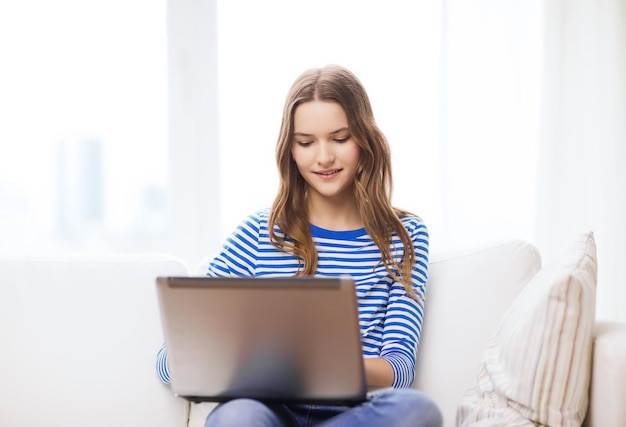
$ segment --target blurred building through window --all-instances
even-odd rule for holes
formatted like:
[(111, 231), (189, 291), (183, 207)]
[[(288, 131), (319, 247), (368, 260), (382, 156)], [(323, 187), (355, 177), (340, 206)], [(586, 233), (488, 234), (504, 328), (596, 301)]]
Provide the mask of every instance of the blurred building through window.
[(96, 138), (82, 138), (60, 140), (57, 150), (57, 198), (58, 230), (60, 238), (72, 238), (85, 232), (89, 227), (98, 226), (104, 219), (103, 152), (102, 141)]

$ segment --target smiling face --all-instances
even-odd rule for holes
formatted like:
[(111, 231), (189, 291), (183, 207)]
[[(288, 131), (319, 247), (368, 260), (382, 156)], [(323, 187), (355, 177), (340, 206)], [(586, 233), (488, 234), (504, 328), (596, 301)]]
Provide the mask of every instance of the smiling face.
[(292, 155), (299, 172), (308, 185), (308, 195), (310, 202), (314, 202), (317, 198), (343, 200), (354, 197), (354, 181), (360, 154), (360, 149), (350, 132), (345, 111), (338, 103), (315, 100), (301, 104), (296, 109), (294, 115), (294, 133), (292, 145)]

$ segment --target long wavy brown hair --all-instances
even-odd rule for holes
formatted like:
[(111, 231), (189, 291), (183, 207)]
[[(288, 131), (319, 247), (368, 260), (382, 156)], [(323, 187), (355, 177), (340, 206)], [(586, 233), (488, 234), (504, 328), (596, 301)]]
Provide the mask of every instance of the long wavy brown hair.
[[(361, 149), (354, 183), (356, 203), (367, 231), (380, 250), (385, 268), (394, 280), (401, 282), (410, 296), (418, 299), (411, 282), (412, 267), (415, 261), (415, 252), (411, 239), (400, 218), (410, 212), (395, 208), (391, 205), (392, 181), (390, 149), (386, 138), (376, 124), (368, 95), (358, 78), (347, 69), (333, 64), (322, 68), (310, 69), (301, 74), (292, 85), (285, 103), (276, 150), (276, 157), (280, 180), (278, 192), (269, 217), (269, 232), (271, 241), (278, 249), (293, 253), (302, 263), (297, 275), (314, 275), (318, 265), (318, 256), (311, 234), (306, 198), (307, 184), (299, 172), (291, 153), (294, 140), (294, 115), (298, 105), (315, 100), (339, 103), (347, 115), (350, 134)], [(393, 259), (391, 248), (393, 231), (399, 236), (404, 248), (402, 259)], [(274, 225), (279, 227), (283, 234), (276, 233)]]

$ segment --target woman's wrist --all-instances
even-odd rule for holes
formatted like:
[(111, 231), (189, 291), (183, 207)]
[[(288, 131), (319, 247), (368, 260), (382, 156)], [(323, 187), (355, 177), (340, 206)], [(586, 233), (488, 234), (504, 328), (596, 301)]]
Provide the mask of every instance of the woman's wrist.
[(394, 379), (394, 374), (392, 366), (389, 362), (382, 358), (378, 357), (372, 358), (364, 358), (364, 365), (367, 383), (368, 387), (389, 387), (393, 385)]

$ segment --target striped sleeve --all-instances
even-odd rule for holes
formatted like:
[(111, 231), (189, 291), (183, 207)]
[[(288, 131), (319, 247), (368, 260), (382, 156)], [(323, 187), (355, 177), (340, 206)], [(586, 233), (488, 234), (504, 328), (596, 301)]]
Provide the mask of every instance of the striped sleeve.
[(426, 226), (417, 217), (405, 221), (405, 225), (411, 236), (415, 251), (415, 262), (413, 267), (412, 282), (415, 291), (422, 303), (408, 296), (402, 284), (394, 282), (391, 287), (385, 320), (380, 356), (391, 364), (394, 374), (393, 388), (403, 388), (410, 387), (415, 377), (415, 370), (416, 358), (423, 319), (423, 304), (428, 273), (428, 258), (429, 236)]
[(213, 277), (236, 276), (254, 276), (256, 271), (259, 254), (259, 237), (262, 225), (266, 219), (268, 212), (267, 210), (263, 210), (251, 215), (243, 221), (225, 242), (219, 254), (213, 259), (208, 268), (207, 275)]
[(156, 365), (157, 373), (161, 381), (166, 384), (170, 384), (170, 376), (167, 361), (167, 355), (164, 343), (159, 350), (157, 354), (156, 361)]

